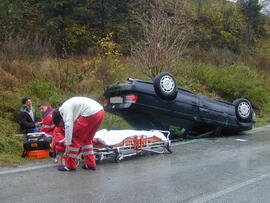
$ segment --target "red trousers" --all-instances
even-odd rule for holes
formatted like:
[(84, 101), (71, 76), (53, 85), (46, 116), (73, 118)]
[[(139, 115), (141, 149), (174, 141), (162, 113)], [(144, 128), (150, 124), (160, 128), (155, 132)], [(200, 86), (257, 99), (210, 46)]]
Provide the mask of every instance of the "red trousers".
[(66, 163), (66, 167), (72, 169), (76, 169), (76, 162), (77, 156), (79, 153), (81, 149), (82, 153), (83, 151), (84, 161), (87, 166), (94, 167), (96, 166), (96, 163), (93, 148), (93, 143), (92, 141), (104, 118), (105, 113), (104, 110), (100, 110), (100, 111), (93, 115), (89, 117), (85, 117), (81, 116), (75, 121), (73, 131), (73, 135), (70, 147), (69, 146), (69, 151), (67, 155)]
[(51, 148), (55, 153), (63, 152), (64, 154), (65, 150), (65, 146), (64, 143), (65, 133), (64, 128), (59, 127), (55, 127), (52, 133), (51, 133), (53, 137)]

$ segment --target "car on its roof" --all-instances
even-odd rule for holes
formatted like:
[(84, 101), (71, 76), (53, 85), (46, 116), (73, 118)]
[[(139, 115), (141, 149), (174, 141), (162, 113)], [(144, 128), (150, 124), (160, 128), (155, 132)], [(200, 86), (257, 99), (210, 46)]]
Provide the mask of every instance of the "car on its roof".
[(116, 86), (106, 89), (104, 93), (105, 98), (104, 107), (105, 111), (120, 115), (136, 129), (150, 130), (151, 129), (167, 130), (174, 129), (184, 129), (188, 132), (204, 133), (211, 132), (219, 133), (223, 130), (236, 131), (244, 131), (252, 129), (255, 122), (255, 115), (250, 101), (244, 98), (239, 98), (230, 103), (199, 95), (187, 90), (181, 88), (177, 88), (177, 84), (174, 77), (171, 73), (163, 72), (156, 76), (153, 82), (129, 78), (126, 83), (122, 83)]

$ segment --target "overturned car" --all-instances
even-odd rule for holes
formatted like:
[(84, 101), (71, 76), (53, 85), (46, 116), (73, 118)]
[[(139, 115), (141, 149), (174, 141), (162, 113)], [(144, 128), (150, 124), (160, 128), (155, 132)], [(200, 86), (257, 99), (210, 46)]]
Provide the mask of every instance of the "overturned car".
[(185, 129), (185, 132), (200, 134), (219, 134), (221, 130), (232, 131), (243, 131), (252, 129), (255, 119), (255, 114), (250, 103), (247, 99), (241, 98), (236, 99), (233, 103), (230, 103), (198, 95), (190, 91), (177, 87), (176, 81), (173, 74), (164, 72), (157, 75), (153, 82), (144, 81), (142, 80), (129, 78), (127, 82), (107, 89), (104, 94), (106, 98), (104, 104), (105, 110), (112, 113), (120, 115), (125, 119), (136, 129), (150, 130), (151, 129), (167, 130), (178, 129)]

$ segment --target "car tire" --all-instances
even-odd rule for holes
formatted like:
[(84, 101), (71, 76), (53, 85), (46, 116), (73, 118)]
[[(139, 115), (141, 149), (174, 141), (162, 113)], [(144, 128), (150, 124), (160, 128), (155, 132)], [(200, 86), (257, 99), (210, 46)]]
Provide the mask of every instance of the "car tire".
[(245, 122), (250, 122), (252, 119), (253, 110), (251, 104), (248, 100), (243, 98), (238, 98), (240, 99), (236, 99), (233, 103), (233, 104), (235, 107), (236, 115), (239, 120)]
[(177, 86), (176, 81), (174, 77), (171, 73), (163, 72), (162, 72), (155, 77), (154, 82), (154, 88), (157, 95), (163, 99), (168, 100), (172, 100), (176, 98), (177, 94)]

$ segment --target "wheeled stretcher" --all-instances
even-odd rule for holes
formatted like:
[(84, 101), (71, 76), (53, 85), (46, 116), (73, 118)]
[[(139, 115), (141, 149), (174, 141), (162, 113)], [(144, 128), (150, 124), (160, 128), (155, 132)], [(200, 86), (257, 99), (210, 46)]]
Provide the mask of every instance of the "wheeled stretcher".
[(169, 139), (170, 131), (161, 131), (155, 130), (147, 131), (125, 130), (112, 130), (108, 131), (104, 129), (97, 132), (94, 138), (93, 143), (95, 157), (96, 161), (100, 161), (106, 158), (113, 158), (116, 163), (125, 158), (136, 155), (140, 155), (146, 152), (161, 154), (166, 153), (172, 153), (171, 146), (171, 142)]
[[(125, 130), (108, 130), (104, 129), (98, 131), (94, 137), (93, 142), (93, 149), (96, 161), (101, 161), (107, 158), (113, 158), (116, 163), (125, 158), (136, 155), (140, 155), (146, 152), (161, 154), (166, 153), (172, 153), (171, 146), (171, 142), (169, 139), (170, 131), (161, 131), (155, 130), (147, 131)], [(65, 157), (64, 150), (65, 152), (64, 139), (64, 134), (56, 139), (60, 140), (56, 144), (56, 148), (58, 149), (57, 156), (57, 161), (60, 157), (59, 163), (63, 164)], [(78, 157), (78, 164), (83, 158), (81, 152)]]

